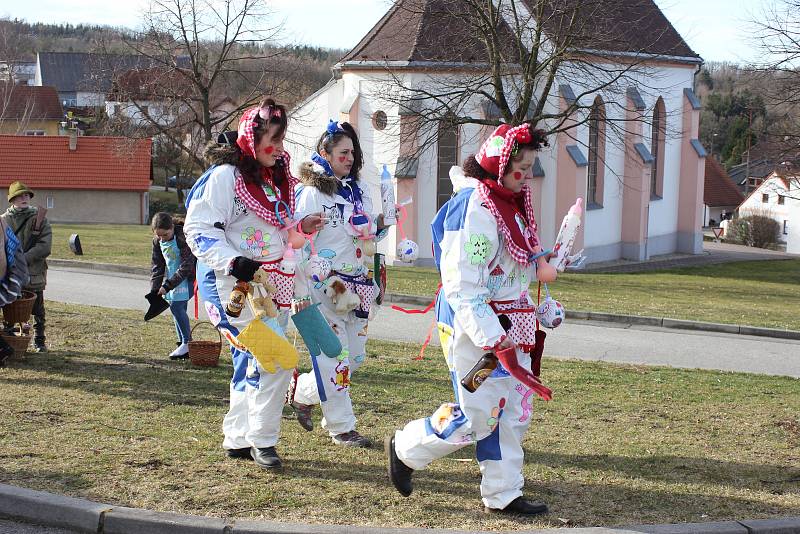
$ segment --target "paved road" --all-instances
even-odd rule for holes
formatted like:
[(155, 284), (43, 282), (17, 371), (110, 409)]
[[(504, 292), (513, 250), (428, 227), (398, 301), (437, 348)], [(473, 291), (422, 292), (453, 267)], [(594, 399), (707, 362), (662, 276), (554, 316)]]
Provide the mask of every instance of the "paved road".
[[(580, 321), (569, 322), (569, 318), (564, 325), (549, 333), (545, 353), (548, 357), (693, 368), (715, 369), (800, 377), (800, 341), (782, 340), (768, 338), (705, 332), (696, 332), (648, 327)], [(143, 296), (149, 289), (148, 279), (140, 276), (123, 274), (109, 275), (75, 269), (51, 268), (48, 274), (47, 299), (57, 301), (145, 311), (146, 307)], [(378, 319), (370, 325), (370, 334), (377, 339), (422, 343), (432, 320), (432, 313), (425, 315), (408, 315), (383, 307)], [(433, 349), (429, 354), (434, 355), (438, 352)], [(438, 344), (434, 335), (433, 343)]]

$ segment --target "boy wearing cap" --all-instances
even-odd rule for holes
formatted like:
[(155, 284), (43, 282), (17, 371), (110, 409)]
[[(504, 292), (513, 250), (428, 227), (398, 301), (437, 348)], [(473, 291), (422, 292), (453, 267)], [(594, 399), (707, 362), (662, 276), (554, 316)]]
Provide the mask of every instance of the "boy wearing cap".
[(23, 249), (30, 276), (30, 281), (24, 289), (37, 294), (33, 309), (35, 335), (34, 340), (36, 352), (46, 352), (45, 337), (45, 310), (43, 294), (46, 284), (47, 265), (46, 258), (51, 254), (52, 242), (52, 232), (50, 224), (45, 216), (46, 209), (30, 205), (34, 195), (33, 191), (20, 181), (16, 181), (9, 186), (8, 201), (11, 205), (2, 216), (8, 226), (15, 234), (19, 240)]

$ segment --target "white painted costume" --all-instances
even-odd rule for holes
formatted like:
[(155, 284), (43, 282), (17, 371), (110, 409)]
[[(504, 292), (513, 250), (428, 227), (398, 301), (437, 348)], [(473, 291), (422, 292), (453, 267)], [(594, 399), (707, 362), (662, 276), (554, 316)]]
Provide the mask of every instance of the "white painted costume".
[[(472, 394), (460, 382), (485, 353), (497, 345), (506, 334), (497, 316), (502, 313), (511, 319), (513, 325), (508, 334), (517, 345), (516, 355), (519, 365), (529, 369), (531, 364), (529, 352), (532, 348), (536, 326), (533, 305), (528, 295), (529, 285), (536, 279), (534, 262), (519, 262), (508, 250), (506, 232), (488, 206), (485, 187), (476, 179), (464, 177), (460, 168), (453, 167), (451, 176), (456, 194), (438, 213), (432, 225), (435, 251), (442, 279), (442, 288), (437, 298), (436, 309), (439, 334), (455, 392), (455, 402), (443, 404), (431, 416), (412, 421), (394, 435), (396, 454), (405, 465), (416, 470), (467, 445), (474, 444), (482, 476), (481, 493), (484, 506), (501, 510), (522, 494), (524, 484), (522, 439), (530, 423), (534, 392), (500, 365)], [(516, 221), (524, 235), (535, 236), (535, 223), (529, 210), (530, 227), (520, 218)]]
[(359, 295), (361, 302), (359, 307), (344, 314), (337, 313), (331, 299), (324, 293), (329, 279), (318, 283), (306, 277), (312, 302), (320, 304), (320, 310), (341, 342), (343, 353), (338, 358), (323, 356), (312, 358), (312, 371), (299, 375), (294, 396), (295, 402), (306, 405), (320, 404), (323, 413), (322, 426), (332, 437), (355, 430), (356, 422), (349, 391), (350, 379), (365, 360), (369, 311), (375, 304), (377, 289), (363, 262), (373, 260), (366, 257), (359, 231), (373, 237), (376, 229), (372, 202), (368, 193), (361, 190), (357, 181), (347, 178), (343, 180), (328, 175), (317, 165), (308, 162), (301, 165), (300, 176), (301, 183), (296, 190), (296, 219), (320, 212), (326, 220), (324, 228), (313, 238), (316, 255), (331, 262), (331, 276), (341, 277), (350, 291)]
[[(243, 200), (241, 175), (236, 167), (225, 164), (213, 168), (196, 183), (189, 196), (185, 229), (188, 244), (198, 259), (197, 275), (198, 291), (208, 316), (230, 344), (234, 369), (230, 389), (230, 408), (223, 421), (224, 449), (261, 448), (275, 446), (279, 437), (281, 414), (286, 392), (294, 369), (277, 368), (276, 373), (268, 373), (261, 368), (256, 360), (237, 339), (237, 335), (253, 320), (252, 310), (246, 305), (238, 319), (227, 315), (225, 309), (237, 279), (228, 273), (234, 259), (240, 256), (263, 263), (262, 268), (269, 272), (270, 282), (279, 289), (274, 298), (280, 312), (277, 318), (263, 319), (268, 326), (283, 337), (294, 292), (294, 275), (281, 271), (280, 261), (287, 247), (288, 234), (247, 207), (253, 198)], [(282, 195), (268, 186), (262, 188), (268, 200)], [(292, 178), (286, 186), (292, 188), (295, 182)], [(288, 156), (284, 155), (284, 163), (288, 169)], [(291, 188), (283, 194), (291, 198)]]

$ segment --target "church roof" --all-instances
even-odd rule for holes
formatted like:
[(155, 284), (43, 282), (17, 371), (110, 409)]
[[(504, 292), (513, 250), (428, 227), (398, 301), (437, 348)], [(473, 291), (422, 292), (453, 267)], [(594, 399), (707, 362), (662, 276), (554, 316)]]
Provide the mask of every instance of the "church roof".
[[(356, 46), (341, 59), (341, 63), (356, 64), (360, 62), (430, 62), (459, 64), (488, 62), (485, 45), (463, 20), (468, 16), (464, 4), (454, 0), (397, 0), (389, 10)], [(545, 31), (555, 39), (567, 25), (566, 19), (577, 5), (575, 26), (571, 33), (575, 35), (574, 48), (578, 50), (685, 58), (697, 63), (700, 59), (669, 22), (653, 0), (551, 0), (551, 5), (544, 11), (543, 22)], [(504, 22), (498, 30), (507, 33), (509, 47), (513, 42), (511, 30)], [(538, 0), (516, 0), (524, 2), (530, 9)]]

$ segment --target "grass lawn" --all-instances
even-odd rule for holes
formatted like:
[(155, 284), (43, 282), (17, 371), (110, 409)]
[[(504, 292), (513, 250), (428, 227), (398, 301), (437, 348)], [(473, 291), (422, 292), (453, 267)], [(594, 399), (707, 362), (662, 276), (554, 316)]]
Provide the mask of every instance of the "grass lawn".
[[(139, 313), (49, 303), (48, 324), (53, 350), (0, 370), (0, 482), (122, 505), (204, 515), (333, 524), (500, 529), (726, 520), (795, 515), (800, 507), (800, 380), (769, 376), (546, 360), (544, 377), (556, 394), (552, 402), (535, 401), (532, 429), (525, 438), (527, 494), (547, 500), (553, 513), (533, 521), (484, 515), (479, 500), (479, 473), (471, 447), (415, 475), (415, 494), (403, 499), (388, 483), (382, 449), (356, 450), (335, 447), (319, 428), (307, 434), (293, 421), (285, 421), (279, 448), (285, 462), (280, 472), (263, 471), (250, 462), (223, 459), (220, 424), (226, 409), (230, 368), (225, 357), (219, 369), (201, 369), (167, 361), (166, 354), (174, 347), (172, 326), (166, 317), (142, 324)], [(376, 441), (410, 419), (426, 415), (453, 395), (442, 358), (432, 353), (423, 361), (411, 361), (418, 347), (370, 341), (367, 361), (354, 378), (352, 393), (361, 431)]]
[[(796, 330), (800, 329), (800, 260), (746, 262), (628, 274), (593, 274), (563, 273), (557, 282), (550, 285), (551, 294), (569, 310), (587, 310), (620, 314), (665, 317)], [(149, 227), (130, 225), (70, 225), (56, 224), (54, 228), (53, 257), (150, 267), (151, 235)], [(390, 267), (388, 291), (403, 294), (433, 296), (439, 281), (438, 275), (434, 269), (410, 267)], [(85, 256), (74, 256), (68, 249), (68, 236), (79, 232)]]

